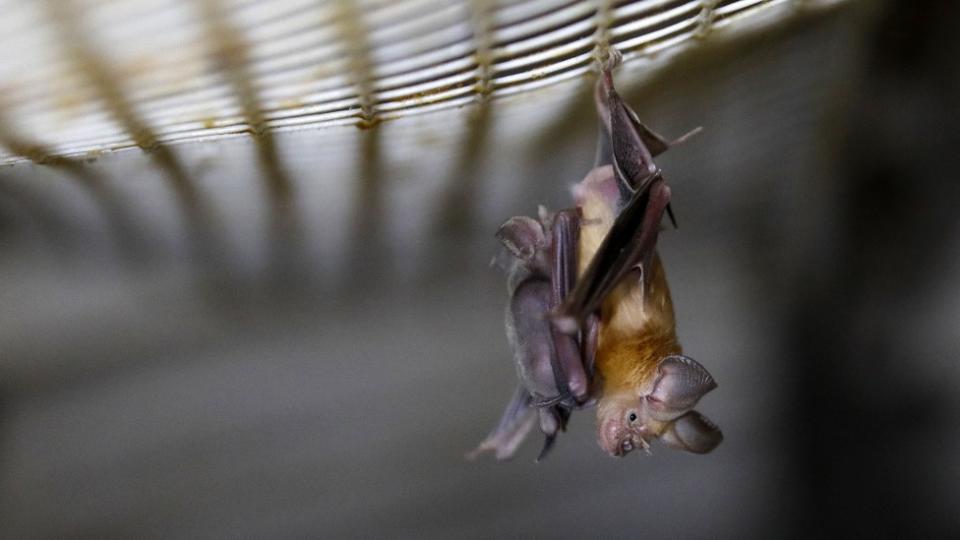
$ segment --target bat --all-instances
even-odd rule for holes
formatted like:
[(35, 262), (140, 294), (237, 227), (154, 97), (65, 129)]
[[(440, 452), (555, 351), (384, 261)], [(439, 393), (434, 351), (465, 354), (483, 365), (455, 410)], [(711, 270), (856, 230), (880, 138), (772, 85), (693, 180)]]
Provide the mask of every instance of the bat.
[(724, 439), (721, 430), (694, 408), (702, 396), (718, 386), (707, 370), (698, 362), (682, 354), (668, 283), (656, 246), (664, 213), (677, 225), (670, 204), (671, 192), (653, 158), (697, 132), (699, 128), (671, 142), (646, 127), (616, 92), (611, 71), (618, 59), (604, 66), (594, 94), (601, 130), (595, 166), (573, 190), (575, 207), (550, 213), (541, 206), (537, 218), (519, 216), (508, 219), (495, 234), (504, 249), (497, 262), (506, 273), (509, 298), (506, 314), (507, 337), (513, 351), (519, 385), (497, 425), (468, 457), (492, 452), (498, 460), (511, 457), (536, 424), (545, 437), (537, 462), (546, 456), (574, 411), (595, 406), (597, 411), (597, 438), (599, 446), (612, 456), (623, 456), (638, 448), (649, 453), (652, 440), (693, 453), (710, 453)]

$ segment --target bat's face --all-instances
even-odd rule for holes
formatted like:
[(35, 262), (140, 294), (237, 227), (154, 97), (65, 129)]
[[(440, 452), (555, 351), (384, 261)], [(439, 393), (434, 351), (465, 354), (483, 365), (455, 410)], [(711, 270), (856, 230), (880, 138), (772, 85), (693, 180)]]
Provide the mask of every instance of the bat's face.
[(663, 358), (647, 381), (635, 390), (623, 390), (613, 394), (602, 396), (598, 404), (598, 444), (611, 455), (619, 457), (639, 448), (648, 450), (652, 439), (660, 439), (670, 446), (696, 453), (708, 453), (722, 441), (722, 432), (707, 419), (692, 409), (703, 395), (716, 387), (716, 383), (707, 371), (697, 362), (685, 356), (676, 355)]
[(636, 395), (632, 392), (624, 392), (617, 395), (603, 398), (598, 405), (598, 442), (603, 449), (611, 455), (619, 457), (625, 455), (636, 448), (648, 449), (650, 441), (659, 436), (665, 424), (657, 421), (651, 417), (646, 409), (643, 398)]

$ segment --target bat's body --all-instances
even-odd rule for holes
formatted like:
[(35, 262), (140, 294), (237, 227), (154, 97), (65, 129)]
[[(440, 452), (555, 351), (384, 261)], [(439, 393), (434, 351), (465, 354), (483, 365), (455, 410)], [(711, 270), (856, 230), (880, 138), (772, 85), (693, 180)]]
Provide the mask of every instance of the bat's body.
[(670, 192), (652, 158), (680, 140), (669, 143), (643, 125), (617, 95), (608, 69), (597, 89), (597, 104), (606, 136), (598, 164), (574, 189), (576, 208), (552, 213), (541, 210), (539, 219), (518, 216), (507, 221), (496, 234), (508, 253), (502, 265), (508, 274), (507, 334), (514, 352), (520, 386), (497, 427), (474, 452), (494, 451), (499, 459), (511, 456), (539, 417), (540, 428), (547, 438), (540, 457), (544, 456), (574, 410), (597, 404), (598, 444), (612, 455), (621, 456), (636, 448), (649, 449), (649, 441), (656, 438), (671, 446), (697, 453), (709, 452), (723, 439), (719, 429), (692, 408), (702, 396), (717, 386), (708, 372), (694, 360), (682, 355), (676, 332), (674, 312), (664, 269), (655, 248), (662, 215), (670, 212)]
[[(629, 272), (608, 294), (600, 306), (599, 329), (595, 355), (595, 376), (599, 383), (597, 391), (598, 437), (600, 444), (617, 456), (636, 446), (647, 448), (649, 438), (660, 437), (667, 424), (648, 420), (642, 433), (628, 434), (621, 419), (632, 411), (639, 412), (639, 397), (650, 393), (655, 382), (658, 367), (662, 359), (682, 354), (676, 332), (674, 311), (665, 272), (659, 256), (654, 250), (649, 258), (649, 272), (646, 280), (640, 271)], [(574, 195), (581, 217), (580, 235), (578, 245), (578, 276), (583, 276), (607, 237), (624, 203), (617, 187), (617, 180), (611, 165), (596, 169), (574, 188)]]
[[(596, 373), (602, 381), (601, 396), (612, 396), (642, 385), (656, 368), (658, 359), (682, 352), (676, 334), (673, 306), (664, 270), (659, 256), (654, 252), (649, 283), (645, 288), (638, 272), (630, 279), (626, 279), (617, 285), (601, 305), (600, 328), (595, 363)], [(600, 174), (592, 175), (576, 189), (575, 194), (582, 218), (578, 248), (578, 275), (582, 275), (593, 258), (616, 218), (618, 201), (604, 195), (604, 190), (589, 187), (589, 183), (599, 181), (615, 182), (611, 168), (598, 169)]]

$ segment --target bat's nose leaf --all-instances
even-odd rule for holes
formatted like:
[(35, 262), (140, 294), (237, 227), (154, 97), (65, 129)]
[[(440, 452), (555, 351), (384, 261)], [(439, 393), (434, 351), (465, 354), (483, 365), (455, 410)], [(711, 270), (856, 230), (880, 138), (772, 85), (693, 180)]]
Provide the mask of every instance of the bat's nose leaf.
[(676, 419), (661, 436), (661, 440), (667, 445), (690, 452), (700, 454), (709, 453), (721, 443), (723, 439), (722, 431), (708, 419), (697, 411), (691, 411)]
[(669, 420), (693, 408), (703, 395), (716, 388), (717, 384), (707, 370), (693, 359), (685, 356), (677, 355), (668, 357), (662, 360), (658, 367), (658, 374), (652, 392), (647, 396), (649, 406), (656, 417), (661, 420)]

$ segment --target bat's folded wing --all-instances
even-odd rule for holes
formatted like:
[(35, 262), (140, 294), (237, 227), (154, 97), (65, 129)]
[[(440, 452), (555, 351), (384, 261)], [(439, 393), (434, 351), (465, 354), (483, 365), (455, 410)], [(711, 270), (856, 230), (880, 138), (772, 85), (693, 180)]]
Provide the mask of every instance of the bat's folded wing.
[(572, 334), (579, 330), (584, 321), (598, 310), (604, 300), (630, 270), (639, 267), (643, 272), (645, 282), (649, 276), (649, 271), (663, 214), (670, 201), (670, 191), (658, 172), (643, 191), (637, 191), (618, 215), (594, 256), (570, 293), (553, 315), (555, 325), (563, 331)]

